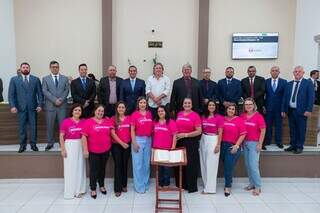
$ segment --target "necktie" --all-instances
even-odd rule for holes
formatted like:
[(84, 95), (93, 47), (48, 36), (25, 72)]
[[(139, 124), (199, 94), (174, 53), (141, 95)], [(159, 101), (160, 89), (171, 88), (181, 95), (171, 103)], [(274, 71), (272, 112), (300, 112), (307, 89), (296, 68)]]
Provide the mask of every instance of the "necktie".
[(276, 86), (276, 80), (273, 80), (273, 82), (272, 86), (273, 92), (275, 92), (277, 87)]
[(317, 91), (317, 82), (318, 81), (314, 80), (314, 90)]
[(250, 78), (250, 97), (253, 98), (254, 98), (254, 87), (253, 78)]
[(84, 90), (86, 90), (86, 79), (84, 78), (82, 78), (82, 85)]
[(229, 79), (227, 79), (227, 84), (228, 86), (231, 82), (231, 80)]
[(27, 84), (29, 83), (28, 80), (27, 76), (25, 74), (24, 79), (24, 83)]
[(133, 92), (134, 90), (135, 84), (135, 80), (131, 79), (131, 86)]
[(292, 99), (292, 103), (295, 103), (298, 90), (299, 81), (295, 81), (296, 83), (293, 94)]
[(54, 76), (55, 80), (54, 84), (55, 82), (55, 86), (57, 89), (58, 85), (58, 80), (57, 76)]

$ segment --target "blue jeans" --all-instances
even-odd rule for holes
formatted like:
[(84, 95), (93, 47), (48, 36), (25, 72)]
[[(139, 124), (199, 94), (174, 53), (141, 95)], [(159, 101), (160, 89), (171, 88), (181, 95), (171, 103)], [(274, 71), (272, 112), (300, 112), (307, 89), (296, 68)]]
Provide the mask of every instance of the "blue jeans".
[(170, 184), (170, 173), (171, 169), (170, 167), (160, 166), (159, 167), (159, 184), (161, 187), (165, 186), (169, 186)]
[(250, 185), (256, 188), (261, 188), (261, 180), (259, 168), (259, 161), (260, 153), (259, 151), (258, 153), (256, 149), (258, 141), (245, 141), (244, 144), (244, 157), (245, 165), (246, 167)]
[(232, 185), (232, 181), (234, 168), (239, 158), (241, 153), (240, 149), (238, 149), (236, 153), (232, 154), (231, 152), (231, 148), (233, 145), (233, 144), (226, 142), (222, 141), (221, 146), (221, 150), (220, 157), (223, 162), (224, 166), (224, 173), (225, 183), (225, 187), (230, 188)]
[(149, 188), (150, 169), (151, 151), (151, 137), (141, 136), (136, 136), (136, 142), (140, 147), (139, 151), (135, 152), (132, 144), (132, 157), (133, 177), (134, 187), (137, 192), (140, 193), (145, 193)]

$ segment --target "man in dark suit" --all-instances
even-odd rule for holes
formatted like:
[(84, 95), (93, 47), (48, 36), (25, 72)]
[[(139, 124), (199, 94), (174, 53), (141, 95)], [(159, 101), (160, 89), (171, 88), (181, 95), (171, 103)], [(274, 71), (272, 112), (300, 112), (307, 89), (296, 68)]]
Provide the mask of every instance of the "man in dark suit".
[(265, 91), (266, 91), (265, 101), (266, 115), (265, 117), (267, 125), (267, 128), (265, 140), (265, 145), (270, 145), (272, 140), (273, 124), (275, 127), (275, 141), (277, 146), (282, 149), (283, 148), (282, 139), (282, 125), (281, 106), (285, 88), (287, 84), (287, 81), (279, 77), (280, 71), (279, 67), (273, 66), (270, 73), (271, 77), (266, 80), (266, 87)]
[(296, 154), (302, 153), (303, 147), (305, 141), (305, 137), (307, 125), (307, 118), (311, 116), (314, 100), (315, 93), (313, 85), (311, 81), (303, 78), (304, 70), (302, 66), (296, 66), (293, 72), (294, 80), (289, 82), (286, 86), (283, 99), (282, 106), (282, 115), (284, 118), (287, 114), (289, 119), (290, 139), (290, 147), (286, 148), (285, 151), (292, 151)]
[(69, 87), (70, 87), (68, 78), (59, 72), (59, 63), (56, 61), (51, 61), (49, 66), (51, 73), (43, 78), (42, 83), (42, 89), (44, 96), (44, 109), (46, 114), (47, 140), (48, 143), (44, 151), (48, 151), (53, 148), (55, 141), (54, 134), (55, 136), (55, 122), (57, 121), (58, 128), (59, 126), (65, 118), (67, 114), (67, 97), (69, 93)]
[(34, 151), (39, 151), (36, 145), (37, 141), (37, 113), (42, 110), (43, 101), (43, 97), (40, 79), (30, 74), (30, 65), (25, 62), (20, 65), (21, 75), (12, 77), (10, 81), (8, 93), (8, 97), (10, 108), (11, 113), (17, 113), (19, 122), (19, 133), (20, 147), (18, 152), (21, 153), (26, 150), (27, 140), (27, 125), (29, 125), (31, 138), (30, 139), (31, 149)]
[(135, 111), (136, 107), (136, 102), (139, 96), (146, 96), (145, 91), (145, 89), (146, 85), (144, 80), (137, 78), (137, 70), (136, 66), (132, 65), (131, 65), (128, 70), (129, 76), (130, 77), (122, 81), (120, 88), (120, 100), (125, 102), (127, 106), (127, 114), (131, 114)]
[(211, 69), (209, 68), (204, 68), (202, 72), (203, 78), (200, 82), (201, 91), (204, 97), (204, 104), (205, 104), (211, 99), (217, 101), (218, 101), (218, 84), (210, 79), (211, 75)]
[(310, 80), (311, 80), (314, 87), (315, 95), (315, 99), (314, 104), (316, 105), (320, 105), (320, 82), (318, 81), (319, 77), (319, 70), (312, 70), (310, 73)]
[(107, 73), (107, 77), (102, 77), (100, 81), (98, 97), (99, 101), (99, 103), (104, 105), (106, 107), (105, 114), (106, 116), (111, 117), (116, 114), (115, 113), (115, 105), (120, 99), (120, 89), (121, 83), (123, 79), (119, 77), (116, 76), (117, 70), (115, 66), (111, 64), (108, 68)]
[(226, 78), (219, 80), (218, 83), (219, 98), (220, 106), (220, 113), (224, 115), (225, 109), (225, 107), (230, 103), (234, 103), (238, 105), (239, 100), (241, 99), (241, 83), (239, 79), (234, 78), (234, 68), (232, 67), (227, 67), (225, 71), (225, 74)]
[(3, 100), (3, 83), (1, 77), (0, 80), (0, 102), (3, 102), (4, 98)]
[(182, 108), (182, 107), (184, 99), (188, 97), (192, 99), (192, 102), (193, 110), (199, 113), (200, 114), (202, 110), (203, 102), (203, 97), (200, 86), (199, 81), (191, 76), (192, 70), (192, 66), (189, 64), (185, 64), (182, 69), (183, 77), (178, 79), (174, 81), (173, 86), (172, 92), (171, 96), (170, 107), (171, 112), (175, 115), (184, 108)]
[(258, 111), (262, 114), (264, 114), (264, 106), (265, 86), (265, 81), (264, 77), (256, 76), (256, 68), (253, 66), (249, 66), (247, 70), (248, 75), (249, 76), (241, 80), (242, 91), (242, 95), (243, 99), (250, 97), (254, 98), (255, 101), (258, 108)]
[(96, 94), (96, 87), (95, 82), (87, 77), (87, 71), (88, 69), (86, 64), (81, 64), (78, 66), (80, 78), (79, 77), (75, 79), (71, 82), (71, 93), (73, 100), (74, 103), (78, 103), (82, 105), (84, 109), (83, 114), (82, 112), (82, 117), (86, 118), (91, 117), (93, 112), (94, 106), (94, 102)]

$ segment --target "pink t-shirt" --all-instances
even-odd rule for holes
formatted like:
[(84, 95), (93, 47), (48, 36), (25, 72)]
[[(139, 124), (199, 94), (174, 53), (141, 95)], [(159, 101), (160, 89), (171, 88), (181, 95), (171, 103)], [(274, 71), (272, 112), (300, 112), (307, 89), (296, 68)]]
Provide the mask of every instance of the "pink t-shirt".
[(135, 131), (137, 136), (151, 136), (152, 132), (153, 126), (152, 116), (150, 111), (147, 111), (145, 115), (142, 115), (139, 111), (135, 111), (131, 116), (131, 126), (132, 124), (135, 128)]
[(245, 123), (247, 133), (246, 136), (245, 140), (248, 141), (256, 141), (258, 142), (260, 137), (261, 131), (261, 129), (266, 128), (266, 126), (265, 121), (263, 117), (260, 113), (256, 112), (249, 118), (248, 118), (246, 113), (241, 114), (241, 116)]
[(179, 133), (187, 133), (195, 131), (195, 130), (197, 127), (201, 127), (201, 119), (199, 115), (196, 112), (192, 111), (188, 114), (186, 116), (182, 110), (181, 112), (179, 112), (177, 116), (176, 123), (178, 130)]
[(204, 117), (202, 117), (202, 129), (203, 133), (208, 134), (218, 134), (218, 128), (222, 128), (223, 124), (223, 116), (219, 115), (220, 114), (215, 114), (214, 116), (206, 118)]
[(223, 124), (223, 128), (222, 141), (227, 142), (234, 144), (236, 144), (237, 141), (241, 135), (246, 134), (246, 130), (244, 122), (244, 120), (240, 117), (237, 116), (233, 118), (229, 120), (229, 119), (225, 117), (224, 120)]
[(110, 150), (111, 146), (111, 129), (114, 128), (111, 119), (107, 118), (102, 119), (101, 123), (95, 122), (97, 121), (93, 118), (87, 119), (87, 120), (84, 125), (83, 131), (81, 133), (87, 137), (88, 148), (89, 152), (98, 153), (102, 153), (107, 151)]
[(69, 139), (81, 139), (81, 132), (83, 128), (83, 124), (85, 123), (85, 120), (82, 119), (78, 122), (77, 122), (71, 118), (66, 118), (62, 123), (60, 126), (60, 133), (64, 133), (64, 140)]
[(163, 149), (170, 150), (172, 146), (173, 140), (173, 135), (177, 134), (177, 127), (175, 121), (170, 119), (169, 123), (167, 124), (166, 122), (161, 124), (162, 123), (156, 122), (154, 123), (153, 142), (153, 148)]
[(130, 126), (131, 122), (130, 116), (125, 116), (123, 121), (119, 121), (121, 122), (117, 125), (116, 124), (115, 116), (114, 115), (111, 119), (115, 128), (115, 131), (118, 137), (125, 143), (129, 143), (131, 140)]

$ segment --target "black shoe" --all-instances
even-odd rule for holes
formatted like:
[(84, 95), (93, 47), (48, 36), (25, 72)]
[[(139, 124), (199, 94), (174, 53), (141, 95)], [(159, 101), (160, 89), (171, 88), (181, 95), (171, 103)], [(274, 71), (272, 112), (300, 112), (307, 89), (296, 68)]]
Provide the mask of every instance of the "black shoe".
[(92, 195), (94, 194), (92, 192), (94, 191), (91, 191), (91, 194), (90, 194), (93, 199), (96, 199), (97, 198), (97, 194)]
[(281, 144), (277, 144), (277, 147), (281, 149), (283, 149), (285, 147)]
[(284, 151), (289, 152), (295, 151), (296, 149), (294, 147), (290, 146), (288, 148), (284, 149)]
[(20, 145), (20, 147), (18, 151), (18, 153), (21, 153), (25, 151), (26, 149), (26, 145)]
[(302, 153), (302, 149), (299, 149), (299, 148), (293, 151), (295, 152), (292, 153), (297, 154), (301, 154)]
[(52, 149), (53, 148), (53, 144), (49, 144), (45, 147), (45, 151), (48, 151)]
[(262, 150), (267, 150), (266, 146), (264, 144), (262, 147)]
[(31, 149), (36, 152), (39, 151), (38, 147), (35, 145), (31, 145)]

